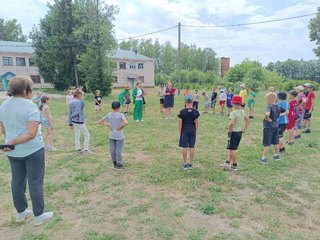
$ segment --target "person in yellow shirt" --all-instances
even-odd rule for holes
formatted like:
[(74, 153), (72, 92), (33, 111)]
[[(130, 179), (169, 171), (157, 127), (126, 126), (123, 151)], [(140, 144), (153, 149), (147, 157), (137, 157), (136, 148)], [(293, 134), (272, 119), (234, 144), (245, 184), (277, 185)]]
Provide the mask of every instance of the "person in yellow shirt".
[(241, 89), (239, 93), (239, 96), (243, 97), (242, 98), (242, 103), (244, 103), (240, 106), (245, 107), (246, 97), (247, 99), (248, 94), (246, 88), (245, 89), (245, 84), (242, 84), (240, 85)]

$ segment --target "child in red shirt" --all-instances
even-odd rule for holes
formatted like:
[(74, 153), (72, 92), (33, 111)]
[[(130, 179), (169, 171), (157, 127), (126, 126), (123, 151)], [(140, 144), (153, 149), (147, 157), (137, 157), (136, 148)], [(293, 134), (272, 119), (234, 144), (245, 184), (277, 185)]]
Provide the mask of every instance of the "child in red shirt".
[(310, 128), (311, 124), (311, 117), (313, 110), (315, 101), (314, 86), (310, 84), (306, 85), (308, 92), (307, 101), (305, 107), (304, 119), (303, 126), (306, 130), (302, 132), (306, 133), (310, 133), (311, 132)]
[(297, 95), (298, 97), (298, 92), (294, 90), (292, 90), (288, 92), (288, 97), (290, 101), (289, 104), (288, 124), (287, 126), (288, 132), (288, 144), (290, 145), (294, 143), (294, 131), (296, 116), (296, 109), (298, 105), (298, 101), (296, 99)]

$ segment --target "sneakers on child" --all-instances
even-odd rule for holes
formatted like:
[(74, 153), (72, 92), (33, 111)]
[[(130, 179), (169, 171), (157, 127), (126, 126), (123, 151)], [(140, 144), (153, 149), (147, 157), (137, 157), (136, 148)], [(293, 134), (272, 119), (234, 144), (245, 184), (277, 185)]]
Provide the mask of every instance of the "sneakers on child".
[(43, 214), (36, 217), (35, 217), (34, 221), (34, 225), (38, 226), (50, 220), (50, 218), (51, 220), (53, 216), (53, 212), (45, 212), (47, 213), (43, 213)]
[(280, 156), (278, 155), (276, 155), (272, 158), (276, 161), (279, 161), (280, 160)]
[(192, 169), (193, 165), (193, 163), (189, 163), (188, 166), (189, 169)]
[(33, 214), (33, 211), (31, 210), (27, 210), (27, 209), (23, 211), (24, 212), (18, 213), (16, 215), (16, 222), (22, 222), (27, 218)]
[(298, 139), (302, 137), (301, 136), (300, 133), (298, 136), (297, 134), (294, 138), (294, 139)]
[(311, 133), (311, 130), (309, 129), (305, 129), (307, 130), (303, 131), (303, 133)]
[(285, 153), (285, 147), (284, 147), (280, 149), (279, 153), (282, 155), (286, 154)]
[(230, 168), (230, 169), (234, 171), (238, 171), (238, 167), (237, 164), (232, 164)]
[(76, 153), (81, 154), (82, 154), (82, 150), (81, 149), (77, 149), (76, 152)]
[(256, 160), (260, 162), (259, 163), (263, 164), (267, 164), (267, 159), (265, 158), (260, 158)]
[(90, 154), (94, 153), (89, 150), (85, 150), (81, 153), (84, 155), (92, 155)]
[(184, 170), (188, 170), (189, 168), (189, 164), (185, 163), (187, 164), (183, 164), (183, 168)]
[(220, 166), (225, 167), (230, 167), (230, 161), (225, 161), (224, 163), (220, 164)]
[(57, 151), (57, 147), (56, 149), (54, 146), (50, 146), (46, 149), (49, 151)]

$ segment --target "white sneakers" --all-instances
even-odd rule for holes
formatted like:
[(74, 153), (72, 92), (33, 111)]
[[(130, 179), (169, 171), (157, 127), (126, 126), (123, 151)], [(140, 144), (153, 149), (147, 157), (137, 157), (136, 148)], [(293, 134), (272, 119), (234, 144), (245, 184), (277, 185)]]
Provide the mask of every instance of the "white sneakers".
[(33, 214), (33, 211), (31, 210), (27, 210), (27, 208), (24, 212), (18, 213), (16, 215), (16, 222), (22, 222), (27, 218)]
[[(53, 212), (46, 212), (41, 215), (34, 218), (34, 225), (38, 226), (52, 219), (53, 215), (54, 215)], [(18, 213), (16, 215), (16, 222), (22, 222), (28, 218), (29, 216), (33, 215), (33, 211), (31, 210), (27, 210), (27, 208), (24, 212)]]
[(45, 222), (50, 221), (48, 220), (52, 219), (53, 215), (53, 212), (45, 212), (47, 213), (43, 213), (42, 215), (35, 217), (34, 221), (34, 225), (38, 226), (44, 223)]

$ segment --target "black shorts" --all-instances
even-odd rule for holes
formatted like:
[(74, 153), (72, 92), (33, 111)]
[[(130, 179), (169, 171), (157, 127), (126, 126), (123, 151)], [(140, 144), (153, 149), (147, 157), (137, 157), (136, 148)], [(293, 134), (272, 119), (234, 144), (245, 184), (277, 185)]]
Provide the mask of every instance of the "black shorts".
[(193, 104), (193, 108), (198, 110), (198, 103), (200, 102), (194, 101)]
[(309, 109), (305, 109), (305, 111), (303, 119), (306, 120), (310, 119), (312, 115), (313, 114), (309, 113)]
[(288, 124), (279, 124), (279, 130), (278, 128), (279, 134), (279, 138), (283, 138), (283, 135), (286, 129)]
[(230, 137), (228, 137), (227, 149), (232, 150), (237, 150), (238, 147), (240, 143), (242, 136), (242, 132), (232, 132)]
[(160, 104), (163, 105), (164, 103), (164, 99), (160, 99)]
[(271, 145), (278, 145), (279, 143), (279, 128), (277, 127), (274, 127), (270, 128), (264, 128), (263, 131), (263, 146), (267, 147)]
[(180, 136), (179, 147), (186, 148), (194, 148), (196, 141), (196, 132), (194, 131), (182, 131)]

